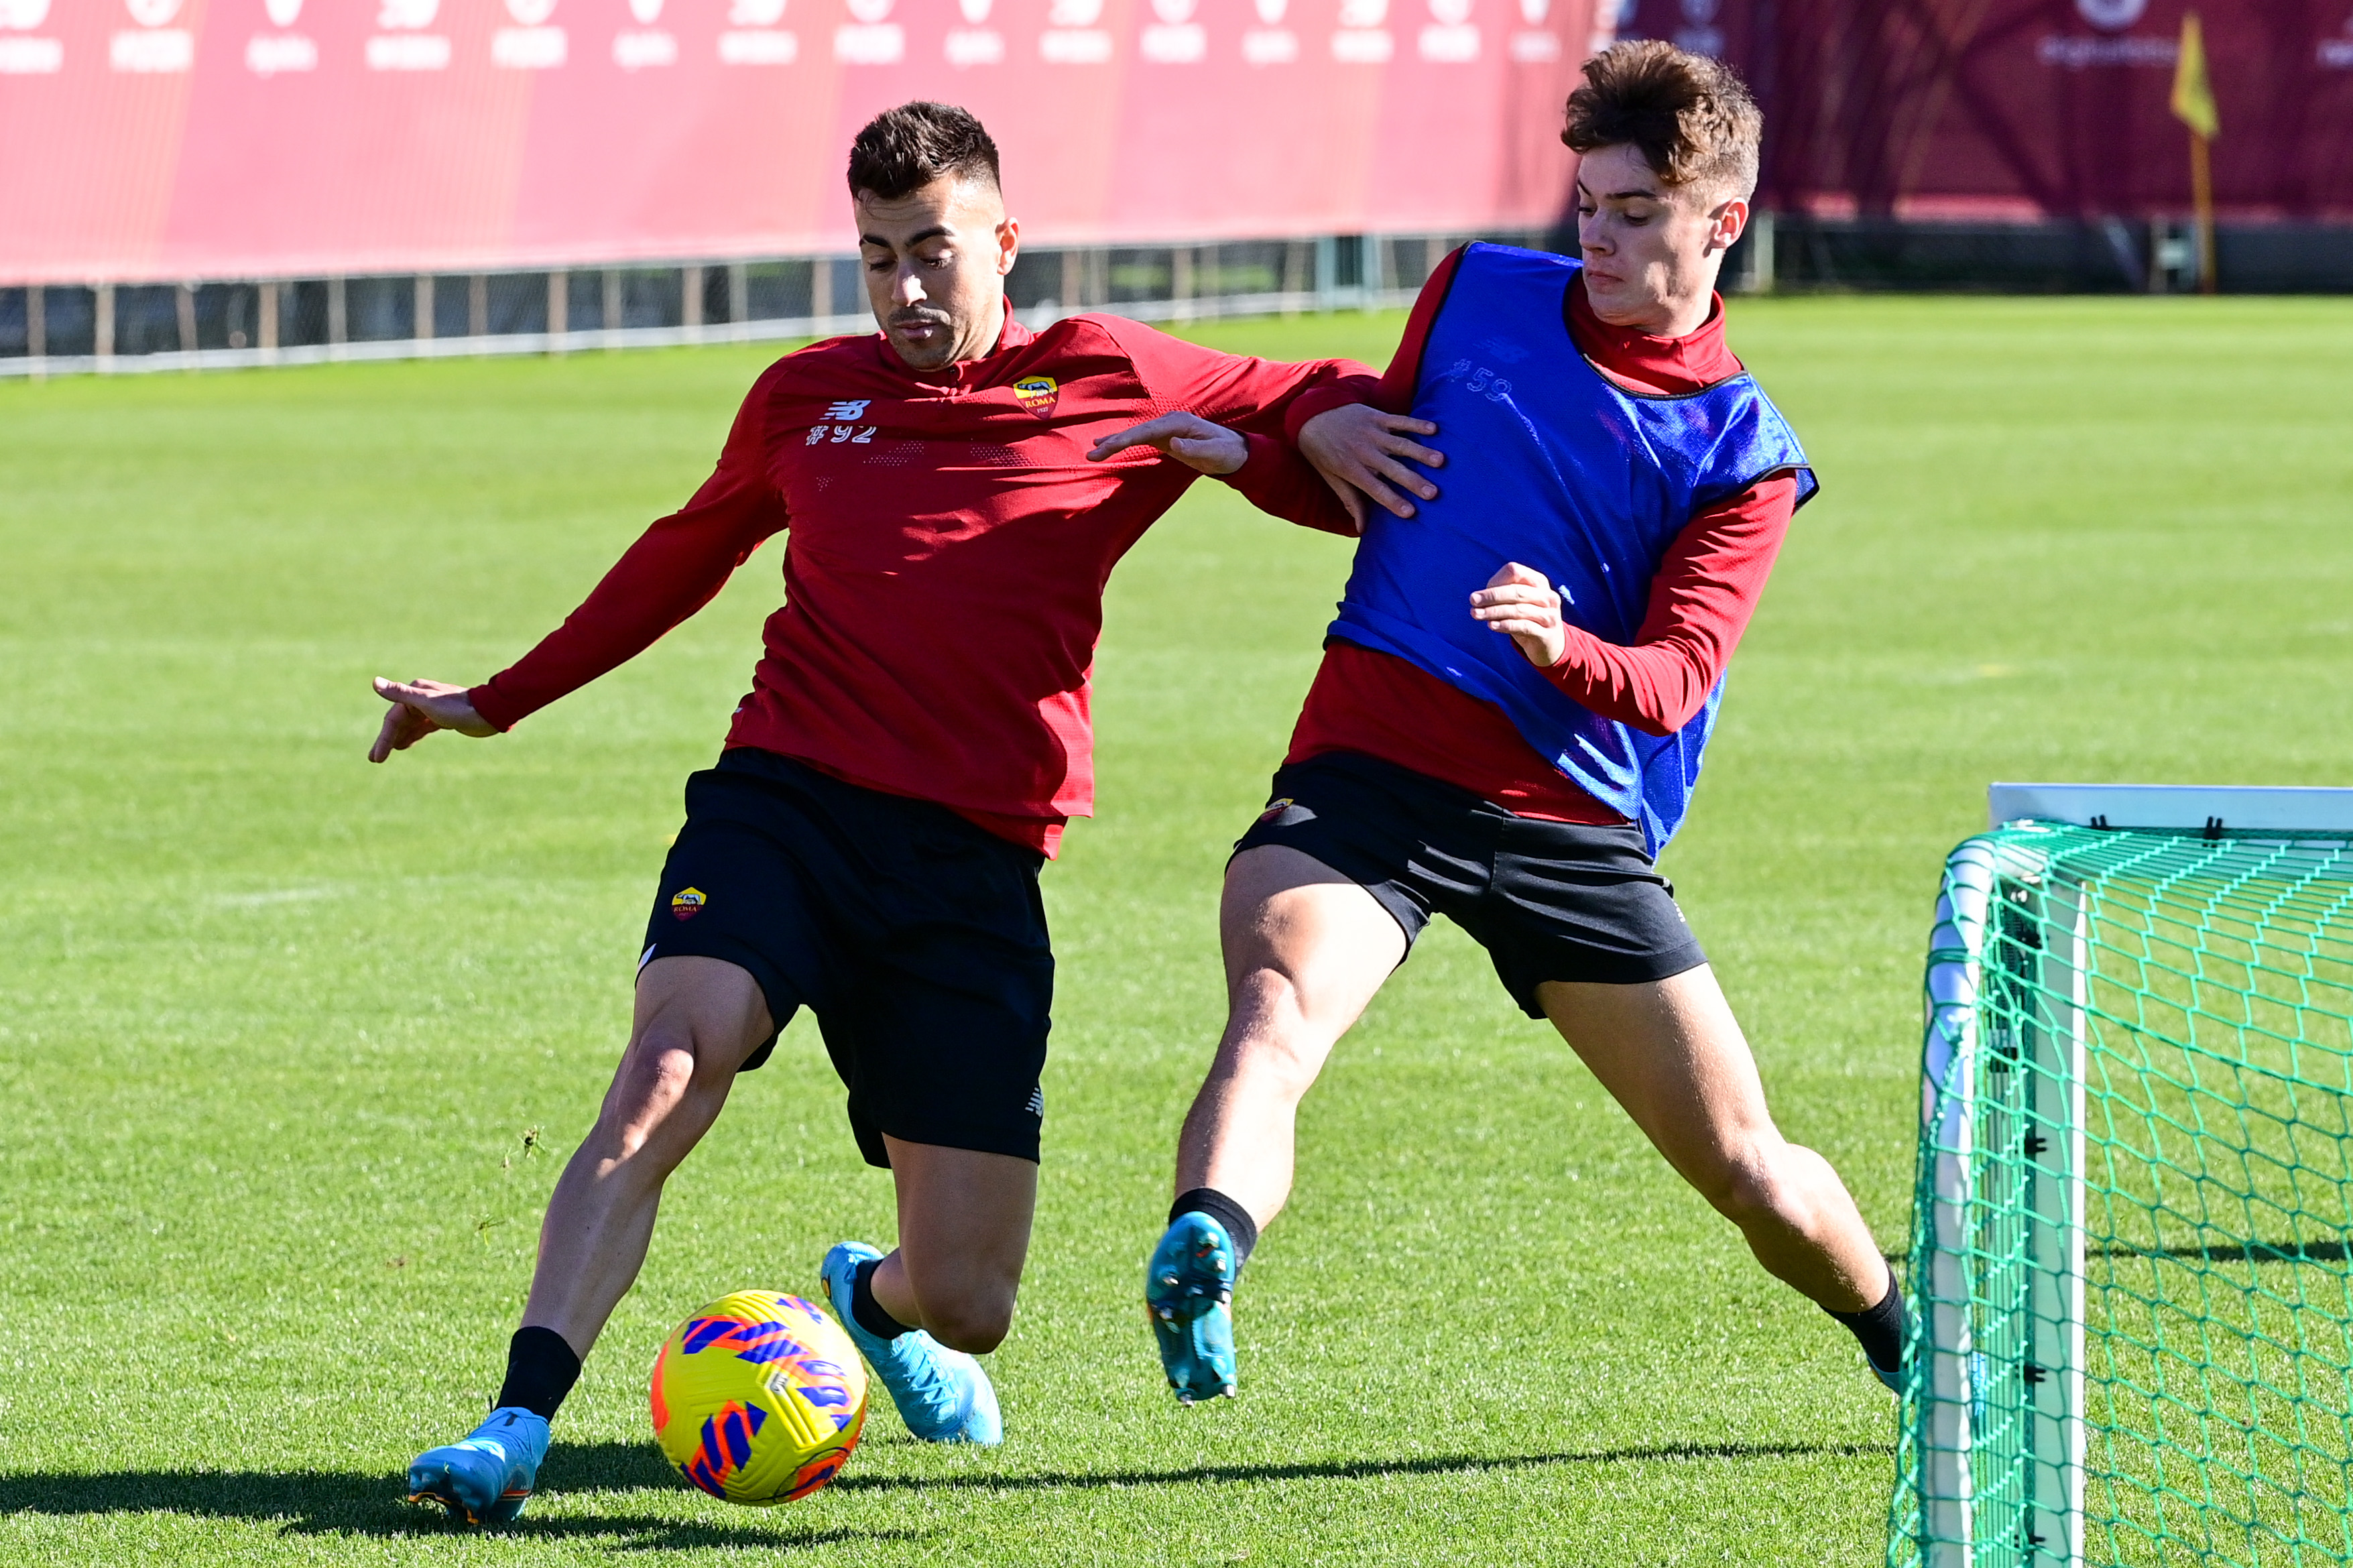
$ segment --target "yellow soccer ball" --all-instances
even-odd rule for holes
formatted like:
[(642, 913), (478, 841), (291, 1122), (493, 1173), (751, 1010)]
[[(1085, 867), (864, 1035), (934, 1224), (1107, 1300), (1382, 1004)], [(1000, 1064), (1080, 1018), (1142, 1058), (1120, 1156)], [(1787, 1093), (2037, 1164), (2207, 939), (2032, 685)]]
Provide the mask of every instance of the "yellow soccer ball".
[(843, 1467), (861, 1435), (868, 1389), (866, 1371), (848, 1334), (821, 1308), (800, 1297), (765, 1291), (741, 1291), (714, 1301), (688, 1319), (664, 1345), (652, 1371), (650, 1399), (654, 1434), (666, 1457), (688, 1482), (717, 1498), (754, 1507), (804, 1498), (824, 1487)]

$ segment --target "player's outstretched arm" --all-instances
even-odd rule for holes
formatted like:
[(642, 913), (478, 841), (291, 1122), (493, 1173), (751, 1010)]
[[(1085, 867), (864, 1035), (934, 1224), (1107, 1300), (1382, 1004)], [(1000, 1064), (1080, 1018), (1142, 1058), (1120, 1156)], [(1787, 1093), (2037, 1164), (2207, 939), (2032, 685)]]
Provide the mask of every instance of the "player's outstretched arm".
[[(1258, 510), (1300, 525), (1350, 537), (1360, 532), (1364, 511), (1297, 455), (1294, 425), (1309, 416), (1301, 410), (1308, 397), (1319, 395), (1351, 404), (1371, 396), (1380, 383), (1366, 367), (1347, 360), (1283, 363), (1219, 352), (1132, 322), (1103, 321), (1101, 327), (1126, 354), (1147, 395), (1162, 407), (1200, 411), (1240, 435), (1243, 446), (1225, 445), (1215, 463), (1240, 462), (1231, 471), (1197, 462), (1191, 466), (1225, 479)], [(1164, 447), (1173, 457), (1187, 458), (1186, 449)]]
[(374, 680), (375, 692), (390, 705), (368, 755), (371, 763), (383, 763), (394, 752), (405, 750), (436, 730), (448, 729), (471, 737), (487, 737), (500, 731), (479, 715), (468, 697), (468, 688), (433, 680), (397, 681), (379, 677)]
[(712, 474), (681, 510), (655, 521), (626, 552), (574, 612), (512, 666), (471, 689), (425, 679), (404, 683), (378, 678), (374, 689), (391, 706), (368, 755), (377, 763), (441, 728), (477, 737), (503, 731), (530, 714), (628, 661), (709, 603), (763, 541), (786, 528), (789, 519), (779, 491), (765, 471), (776, 384), (794, 370), (796, 356), (787, 356), (761, 377), (744, 401)]
[(1261, 511), (1304, 526), (1350, 537), (1362, 533), (1361, 515), (1351, 515), (1319, 474), (1274, 436), (1245, 433), (1189, 414), (1176, 412), (1103, 437), (1088, 454), (1097, 463), (1138, 446), (1150, 447), (1201, 473), (1221, 479)]
[(1188, 413), (1177, 411), (1101, 437), (1087, 454), (1089, 462), (1101, 462), (1134, 447), (1149, 447), (1204, 474), (1221, 478), (1238, 472), (1249, 459), (1249, 443), (1240, 433)]

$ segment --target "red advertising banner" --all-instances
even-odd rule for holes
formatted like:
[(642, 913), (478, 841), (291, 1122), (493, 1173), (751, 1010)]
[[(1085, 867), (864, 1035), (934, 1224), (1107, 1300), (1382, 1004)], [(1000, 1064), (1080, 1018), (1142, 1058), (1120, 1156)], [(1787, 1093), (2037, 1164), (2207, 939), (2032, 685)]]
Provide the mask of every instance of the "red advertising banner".
[(0, 0), (0, 285), (477, 270), (845, 252), (854, 245), (840, 174), (851, 132), (880, 109), (919, 96), (964, 103), (987, 122), (1004, 154), (1008, 199), (1037, 246), (1541, 226), (1564, 208), (1569, 163), (1556, 139), (1561, 104), (1595, 38), (1592, 0)]
[(1730, 58), (1756, 88), (1768, 117), (1762, 203), (1783, 211), (1930, 218), (2132, 218), (2179, 216), (2191, 202), (2187, 132), (2168, 108), (2185, 12), (2200, 14), (2221, 124), (2211, 157), (2217, 204), (2225, 218), (2328, 220), (2353, 217), (2353, 0), (1604, 0), (1620, 36), (1660, 36)]

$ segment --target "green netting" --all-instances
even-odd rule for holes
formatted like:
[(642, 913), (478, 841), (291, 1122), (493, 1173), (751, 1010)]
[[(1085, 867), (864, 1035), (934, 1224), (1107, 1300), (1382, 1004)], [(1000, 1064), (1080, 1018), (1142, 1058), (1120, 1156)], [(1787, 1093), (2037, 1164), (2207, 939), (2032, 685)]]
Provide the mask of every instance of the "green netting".
[(1930, 954), (1921, 1144), (1909, 1268), (1915, 1312), (1891, 1524), (1890, 1568), (2114, 1563), (2315, 1564), (2353, 1563), (2353, 837), (2234, 834), (2220, 838), (2016, 823), (1963, 845), (1947, 862)]

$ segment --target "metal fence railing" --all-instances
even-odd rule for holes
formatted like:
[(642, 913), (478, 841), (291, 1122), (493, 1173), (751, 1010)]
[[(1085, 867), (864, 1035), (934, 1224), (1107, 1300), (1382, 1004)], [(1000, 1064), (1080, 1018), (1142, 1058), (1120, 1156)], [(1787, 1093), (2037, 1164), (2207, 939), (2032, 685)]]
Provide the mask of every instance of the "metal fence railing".
[[(551, 353), (712, 342), (791, 340), (871, 330), (854, 256), (574, 269), (0, 288), (0, 377), (226, 368), (334, 361)], [(2179, 224), (2114, 220), (1971, 224), (1759, 212), (1725, 262), (1725, 291), (1978, 290), (2007, 292), (2189, 292), (2199, 283)], [(1487, 234), (1416, 233), (1026, 251), (1008, 282), (1014, 306), (1032, 324), (1088, 310), (1159, 321), (1406, 306), (1446, 251), (1472, 237), (1571, 249), (1573, 235), (1536, 229)], [(2252, 222), (2220, 228), (2218, 278), (2225, 292), (2353, 292), (2353, 227)]]
[[(798, 339), (871, 330), (855, 257), (832, 257), (589, 269), (0, 289), (0, 376), (220, 369), (345, 361), (524, 353)], [(1161, 321), (1404, 306), (1461, 234), (1423, 234), (1026, 251), (1008, 285), (1014, 307), (1032, 324), (1088, 310)], [(1543, 245), (1545, 234), (1514, 232), (1477, 237)]]

